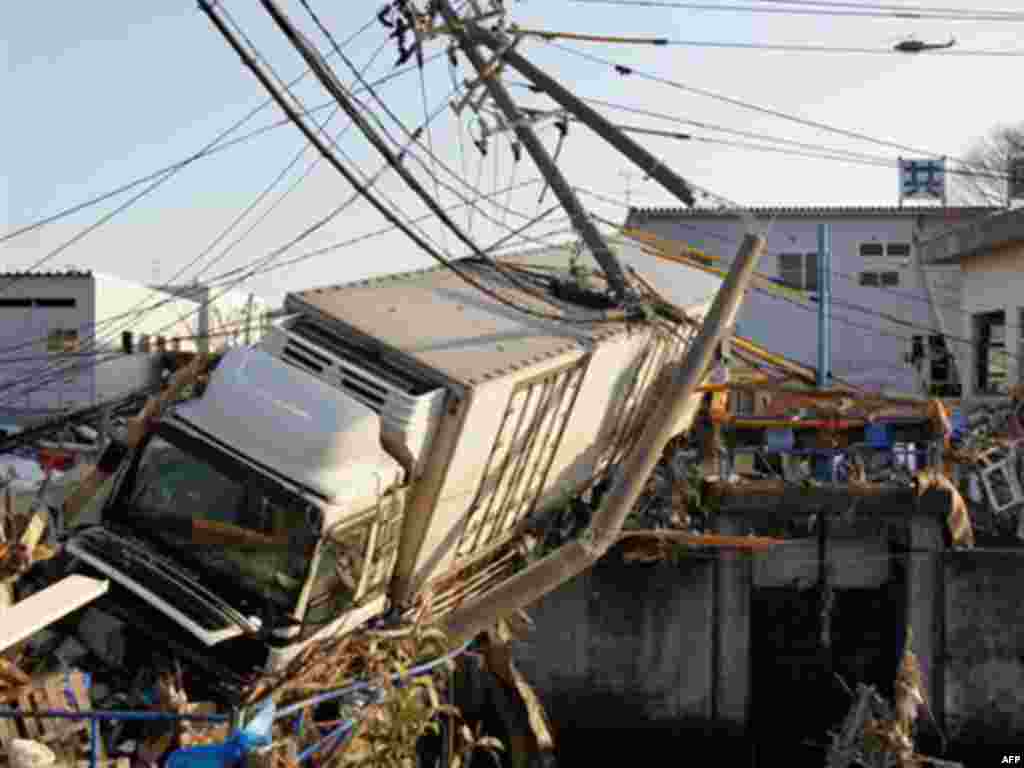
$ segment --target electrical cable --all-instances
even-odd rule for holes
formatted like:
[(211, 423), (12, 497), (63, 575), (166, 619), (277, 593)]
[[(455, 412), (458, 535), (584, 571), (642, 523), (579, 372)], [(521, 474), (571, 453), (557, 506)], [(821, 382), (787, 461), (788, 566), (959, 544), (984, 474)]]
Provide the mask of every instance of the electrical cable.
[[(403, 180), (443, 222), (453, 234), (476, 254), (478, 258), (488, 260), (474, 240), (457, 225), (444, 211), (437, 200), (432, 199), (416, 178), (390, 150), (385, 142), (353, 107), (351, 99), (325, 59), (302, 38), (283, 14), (272, 5), (268, 9), (281, 30), (315, 72), (321, 83), (350, 115), (366, 138)], [(528, 286), (519, 284), (511, 274), (505, 273), (504, 277), (525, 293), (562, 311), (561, 316), (538, 312), (506, 300), (498, 293), (471, 278), (448, 260), (443, 260), (445, 264), (475, 286), (492, 297), (529, 314), (561, 322), (591, 324), (598, 321), (592, 317), (573, 317), (566, 314), (566, 307), (547, 294), (534, 291)], [(404, 131), (409, 132), (382, 99), (371, 89), (370, 94)], [(445, 258), (424, 240), (417, 237), (410, 230), (405, 233), (423, 248), (430, 248), (431, 255), (440, 259)], [(369, 194), (368, 198), (382, 214), (388, 210)], [(240, 50), (243, 59), (260, 78), (260, 72)], [(337, 169), (353, 183), (343, 165), (337, 164)], [(349, 68), (353, 67), (342, 51), (338, 54)], [(376, 116), (369, 113), (387, 135), (386, 129)], [(291, 108), (279, 97), (278, 102), (287, 111)], [(409, 133), (411, 139), (418, 140), (418, 132)], [(303, 123), (296, 117), (296, 125), (305, 130)], [(202, 2), (204, 9), (209, 7), (208, 2)], [(492, 267), (500, 271), (500, 267), (492, 263)], [(208, 12), (211, 18), (217, 19), (212, 12)], [(270, 89), (270, 84), (264, 81), (264, 85)], [(238, 48), (237, 41), (231, 41)]]
[[(271, 103), (266, 100), (263, 104), (250, 111), (247, 115), (220, 134), (197, 153), (157, 178), (150, 185), (124, 203), (113, 210), (32, 264), (26, 271), (33, 272), (82, 239), (154, 191), (190, 164), (204, 155)], [(21, 280), (15, 279), (0, 288), (0, 294), (4, 293)], [(353, 39), (371, 26), (372, 20), (354, 35)], [(17, 231), (23, 233), (30, 230), (24, 227)], [(300, 80), (306, 75), (302, 74), (296, 81)], [(3, 240), (10, 239), (6, 235)]]
[[(289, 248), (331, 221), (335, 217), (360, 198), (357, 191), (346, 201), (339, 206), (325, 218), (320, 221), (311, 228), (307, 230), (295, 240), (288, 244), (285, 248)], [(5, 391), (11, 388), (11, 386), (18, 386), (25, 383), (25, 378), (12, 384), (9, 382), (0, 387), (0, 391)], [(387, 169), (386, 165), (380, 168), (373, 179), (368, 183), (372, 186)], [(54, 373), (55, 377), (67, 376), (69, 371), (67, 368)], [(188, 315), (189, 317), (200, 310), (202, 305), (201, 305)], [(182, 321), (185, 318), (179, 318), (179, 320), (167, 327), (170, 327)], [(23, 391), (18, 393), (20, 396), (28, 393)], [(322, 132), (323, 126), (319, 127), (318, 131)], [(272, 257), (265, 257), (266, 260)], [(439, 110), (436, 114), (441, 114)], [(225, 290), (221, 295), (226, 292)]]
[[(942, 332), (941, 329), (905, 320), (869, 307), (833, 297), (833, 303), (862, 313), (879, 317), (891, 323), (919, 330), (929, 331), (933, 335), (941, 336), (947, 340), (973, 348), (978, 344), (972, 340), (952, 334)], [(592, 191), (585, 188), (577, 188), (580, 192), (620, 207), (627, 207), (622, 201)], [(918, 298), (931, 306), (938, 304), (921, 295), (897, 292), (901, 295), (910, 298)], [(848, 279), (857, 280), (856, 276), (835, 270), (829, 270), (830, 274)], [(739, 239), (724, 236), (716, 237), (733, 245), (739, 245)], [(814, 308), (797, 301), (789, 296), (787, 300), (808, 310), (816, 312)], [(776, 283), (776, 278), (763, 273), (756, 273), (760, 278)], [(642, 242), (630, 236), (626, 227), (617, 227), (624, 235), (637, 242)], [(967, 315), (971, 314), (958, 305), (948, 305)], [(1024, 359), (1017, 355), (1007, 352), (1007, 356), (1012, 359)], [(914, 338), (900, 335), (895, 337), (912, 342)], [(700, 233), (711, 234), (696, 227), (690, 227)], [(724, 262), (721, 257), (711, 256), (712, 259)], [(645, 246), (659, 250), (658, 246)], [(617, 226), (607, 221), (610, 226)], [(852, 324), (856, 327), (865, 327)]]
[(922, 13), (945, 13), (970, 16), (975, 14), (988, 15), (1010, 16), (1023, 15), (1016, 11), (950, 7), (946, 6), (926, 6), (901, 4), (897, 5), (845, 0), (745, 0), (751, 2), (800, 6), (818, 6), (844, 8), (879, 10), (891, 10)]
[[(966, 316), (972, 315), (970, 311), (964, 309), (961, 305), (948, 302), (934, 301), (929, 297), (884, 286), (873, 286), (872, 289), (933, 306), (947, 308)], [(680, 226), (705, 236), (711, 237), (733, 246), (738, 245), (740, 241), (735, 238), (697, 226), (690, 222), (680, 219), (675, 222)], [(579, 192), (612, 205), (629, 210), (632, 207), (622, 201), (586, 188), (579, 188)], [(830, 274), (852, 282), (859, 283), (859, 275), (831, 269)], [(779, 256), (778, 252), (769, 252), (768, 256)], [(1009, 324), (1009, 327), (1019, 328), (1017, 325)]]
[[(291, 120), (286, 117), (263, 126), (243, 135), (227, 141), (214, 139), (208, 150), (197, 152), (183, 159), (119, 186), (109, 191), (15, 229), (0, 236), (0, 244), (48, 225), (131, 190), (166, 173), (176, 171), (199, 159), (211, 156), (263, 135), (275, 129), (291, 124)], [(394, 71), (374, 81), (373, 86), (379, 86), (415, 71), (416, 66), (408, 66)], [(335, 107), (336, 103), (333, 100), (306, 110), (302, 116), (309, 116), (328, 108)], [(254, 109), (251, 114), (240, 120), (241, 125), (270, 103), (270, 99), (262, 106)], [(445, 54), (438, 53), (426, 58), (425, 63), (431, 62)], [(225, 136), (236, 130), (234, 126), (221, 134)], [(358, 94), (362, 89), (358, 88), (353, 91)], [(296, 84), (300, 77), (291, 83)]]
[[(243, 281), (259, 270), (269, 261), (293, 246), (298, 242), (307, 237), (330, 220), (330, 216), (336, 216), (340, 209), (351, 204), (354, 200), (358, 199), (359, 193), (357, 192), (337, 209), (319, 222), (318, 222), (284, 246), (277, 249), (270, 254), (259, 261), (257, 267), (242, 275), (213, 299), (214, 300), (228, 291), (233, 289), (237, 284)], [(97, 364), (101, 364), (103, 360), (90, 366), (79, 365), (64, 369), (58, 372), (49, 380), (32, 389), (17, 393), (14, 397), (22, 396), (38, 389), (51, 381), (61, 377), (66, 376), (70, 373), (78, 373), (93, 367)], [(0, 392), (7, 390), (24, 382), (19, 382), (7, 383), (3, 386), (0, 386)], [(378, 172), (378, 176), (386, 170), (387, 166), (383, 165)], [(312, 254), (308, 254), (303, 258), (308, 258), (312, 255), (319, 255), (324, 249)], [(190, 315), (198, 312), (201, 307), (197, 307)], [(115, 354), (109, 357), (120, 357), (120, 355)], [(11, 401), (7, 401), (3, 404), (9, 404)], [(364, 237), (358, 239), (366, 239), (365, 235)], [(169, 327), (177, 323), (172, 323)], [(396, 229), (393, 226), (391, 230)], [(507, 236), (503, 240), (509, 238)], [(601, 322), (596, 320), (593, 322)], [(500, 194), (500, 191), (496, 194)], [(502, 303), (508, 303), (507, 301)]]
[[(173, 276), (169, 282), (171, 283), (206, 255), (247, 215), (256, 207), (298, 162), (310, 145), (305, 145), (294, 157), (291, 161), (242, 213), (195, 258)], [(195, 276), (195, 280), (215, 264), (222, 260), (283, 202), (308, 176), (316, 166), (321, 158), (317, 158), (278, 200), (261, 216), (259, 220)], [(386, 46), (386, 40), (370, 58), (363, 68), (363, 73), (370, 67)], [(125, 326), (137, 323), (142, 315), (136, 315), (112, 333), (115, 337)], [(337, 106), (329, 117), (317, 128), (321, 134), (339, 110)], [(129, 312), (137, 309), (148, 300), (148, 297), (134, 306)], [(351, 125), (351, 121), (339, 134), (338, 138), (346, 132)], [(346, 41), (346, 45), (356, 37), (352, 36)], [(94, 333), (94, 339), (98, 334), (99, 324)], [(97, 341), (94, 347), (103, 342)]]
[(745, 109), (850, 138), (911, 152), (924, 156), (935, 157), (945, 157), (968, 168), (974, 167), (973, 163), (948, 155), (943, 155), (854, 131), (836, 127), (828, 124), (788, 113), (685, 84), (675, 80), (648, 73), (634, 68), (618, 64), (613, 61), (576, 50), (570, 47), (551, 42), (551, 46), (577, 57), (611, 68), (622, 76), (635, 75), (643, 79), (662, 84), (675, 89), (700, 95)]
[[(847, 156), (852, 160), (861, 161), (866, 165), (893, 167), (900, 158), (869, 154), (843, 148), (807, 142), (750, 131), (741, 130), (710, 123), (683, 118), (656, 111), (595, 98), (580, 97), (582, 101), (601, 105), (607, 108), (666, 121), (679, 125), (690, 125), (700, 128), (764, 141), (790, 145), (829, 155), (836, 155), (836, 160), (845, 161)], [(974, 171), (947, 169), (947, 173), (954, 175), (962, 175), (978, 178), (1006, 179), (1006, 174), (984, 174)], [(512, 83), (518, 87), (525, 88), (535, 93), (540, 89), (526, 83)], [(634, 130), (662, 135), (658, 132), (635, 128)], [(684, 138), (681, 134), (667, 134), (671, 138)], [(827, 156), (820, 159), (832, 159)], [(793, 153), (797, 156), (803, 156), (798, 153)], [(712, 139), (702, 139), (707, 142)]]
[(823, 17), (884, 18), (907, 20), (965, 21), (980, 22), (1024, 22), (1024, 15), (1010, 11), (976, 12), (970, 15), (965, 14), (907, 10), (877, 10), (862, 11), (824, 7), (813, 9), (807, 7), (797, 8), (777, 8), (755, 5), (728, 5), (720, 3), (683, 2), (668, 0), (568, 0), (574, 3), (596, 5), (608, 5), (626, 7), (672, 8), (701, 11), (756, 13), (778, 15), (805, 15)]
[[(549, 42), (559, 39), (593, 43), (624, 45), (648, 45), (662, 47), (690, 47), (753, 50), (798, 53), (834, 53), (848, 55), (887, 55), (902, 56), (913, 55), (895, 48), (868, 48), (799, 44), (749, 43), (730, 41), (695, 40), (661, 37), (646, 37), (640, 36), (628, 37), (515, 28), (514, 31), (527, 36), (537, 37)], [(917, 53), (946, 56), (991, 57), (1024, 57), (1024, 50), (925, 49)]]
[[(281, 268), (289, 267), (319, 256), (359, 244), (395, 231), (396, 227), (387, 226), (358, 236), (322, 247), (267, 268), (257, 271), (256, 275), (263, 275)], [(41, 336), (31, 340), (0, 348), (0, 353), (16, 351), (46, 341), (47, 336)], [(249, 267), (237, 267), (213, 277), (207, 284), (215, 286), (217, 282), (234, 276), (251, 268)], [(518, 183), (511, 189), (516, 190), (543, 183), (541, 178), (533, 178)], [(180, 299), (176, 296), (172, 296), (152, 305), (154, 309)], [(432, 214), (425, 214), (413, 220), (417, 224), (431, 219)], [(130, 311), (113, 316), (107, 320), (120, 319), (134, 313)], [(468, 206), (460, 205), (453, 205), (448, 210), (455, 210)], [(78, 330), (86, 329), (91, 324), (83, 324)], [(0, 363), (8, 362), (8, 358), (0, 357)], [(498, 190), (502, 194), (508, 190)], [(49, 355), (45, 359), (53, 359)]]

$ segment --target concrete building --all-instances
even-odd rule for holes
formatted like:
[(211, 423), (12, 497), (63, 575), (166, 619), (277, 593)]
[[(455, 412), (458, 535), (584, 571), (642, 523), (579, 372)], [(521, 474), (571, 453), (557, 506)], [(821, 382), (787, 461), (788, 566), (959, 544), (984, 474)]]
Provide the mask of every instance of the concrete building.
[[(751, 213), (768, 232), (769, 251), (758, 271), (776, 281), (749, 292), (738, 320), (739, 332), (770, 349), (810, 367), (817, 366), (817, 228), (820, 223), (831, 224), (832, 371), (833, 377), (872, 391), (917, 394), (932, 390), (954, 396), (958, 390), (957, 352), (950, 350), (953, 340), (964, 333), (959, 295), (963, 277), (957, 265), (922, 264), (917, 243), (999, 210), (990, 208), (918, 207), (800, 207), (754, 208)], [(745, 222), (734, 210), (657, 208), (630, 210), (625, 227), (689, 246), (722, 259), (715, 265), (728, 268), (745, 231)]]
[(38, 273), (0, 273), (0, 423), (28, 423), (66, 409), (82, 407), (114, 398), (140, 387), (153, 378), (159, 362), (156, 353), (162, 350), (195, 350), (208, 341), (211, 349), (245, 342), (244, 319), (248, 314), (255, 318), (249, 340), (254, 343), (261, 337), (265, 304), (244, 294), (214, 292), (211, 298), (204, 287), (189, 286), (192, 296), (184, 288), (173, 293), (107, 275), (85, 271)]
[(922, 243), (920, 247), (921, 260), (927, 269), (936, 270), (945, 269), (959, 275), (961, 285), (959, 334), (972, 343), (960, 345), (960, 364), (966, 373), (963, 381), (964, 397), (1005, 396), (1011, 386), (1024, 383), (1024, 222), (1024, 208), (988, 217)]

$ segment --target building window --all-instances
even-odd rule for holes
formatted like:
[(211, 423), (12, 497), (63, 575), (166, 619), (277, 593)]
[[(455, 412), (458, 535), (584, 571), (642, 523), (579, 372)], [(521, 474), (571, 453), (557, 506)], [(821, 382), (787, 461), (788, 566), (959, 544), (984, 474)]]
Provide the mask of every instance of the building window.
[(865, 271), (860, 273), (859, 278), (859, 283), (862, 286), (877, 287), (894, 287), (900, 285), (899, 273), (894, 271)]
[(879, 273), (875, 272), (861, 272), (859, 278), (859, 284), (862, 286), (866, 286), (877, 287), (879, 284)]
[(893, 268), (908, 266), (911, 250), (911, 244), (901, 242), (892, 242), (885, 244), (878, 242), (866, 242), (859, 245), (859, 253), (863, 262), (863, 270), (859, 275), (859, 285), (870, 287), (895, 287), (900, 285), (900, 272)]
[(783, 284), (796, 289), (810, 291), (816, 291), (818, 287), (818, 273), (817, 252), (809, 253), (785, 253), (779, 254), (779, 275)]
[(889, 260), (899, 260), (905, 264), (909, 263), (911, 251), (911, 247), (909, 243), (888, 243), (886, 247), (886, 255)]
[(1008, 376), (1009, 360), (1005, 336), (1006, 327), (1005, 312), (999, 311), (974, 315), (973, 319), (974, 327), (974, 339), (976, 347), (976, 387), (979, 394), (1006, 394), (1008, 390)]
[(884, 257), (885, 253), (884, 247), (881, 243), (875, 242), (868, 243), (862, 243), (860, 246), (860, 256), (865, 259), (876, 259)]
[(48, 308), (75, 308), (77, 303), (74, 298), (0, 298), (0, 307), (17, 308), (29, 308), (33, 307)]
[(912, 336), (911, 351), (908, 357), (908, 362), (927, 376), (927, 390), (931, 396), (946, 397), (959, 397), (959, 388), (956, 380), (952, 356), (947, 347), (944, 336), (940, 334), (927, 336), (917, 335)]
[(899, 284), (899, 273), (894, 271), (880, 272), (880, 282), (883, 287), (898, 286)]
[(78, 330), (58, 329), (50, 332), (47, 342), (47, 348), (49, 352), (77, 352), (79, 349)]

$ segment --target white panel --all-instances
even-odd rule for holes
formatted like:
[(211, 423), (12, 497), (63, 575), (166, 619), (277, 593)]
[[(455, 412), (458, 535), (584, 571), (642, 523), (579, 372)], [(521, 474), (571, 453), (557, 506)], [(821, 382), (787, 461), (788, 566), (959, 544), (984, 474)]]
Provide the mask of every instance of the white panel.
[(109, 581), (93, 579), (79, 574), (75, 574), (64, 578), (47, 588), (3, 610), (3, 620), (0, 624), (0, 652), (20, 642), (106, 593), (109, 587)]

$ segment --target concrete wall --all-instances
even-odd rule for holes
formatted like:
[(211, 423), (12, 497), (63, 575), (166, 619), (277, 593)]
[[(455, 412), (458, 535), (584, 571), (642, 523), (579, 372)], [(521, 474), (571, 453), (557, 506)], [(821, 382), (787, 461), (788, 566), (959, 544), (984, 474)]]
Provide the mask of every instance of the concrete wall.
[[(869, 267), (860, 256), (859, 245), (867, 241), (913, 243), (947, 229), (950, 222), (943, 216), (919, 216), (896, 213), (859, 216), (830, 216), (826, 212), (822, 217), (781, 215), (770, 223), (768, 233), (769, 253), (762, 261), (758, 271), (778, 278), (780, 252), (816, 252), (818, 222), (832, 224), (832, 290), (834, 302), (832, 328), (833, 374), (856, 385), (899, 392), (920, 392), (919, 374), (903, 360), (910, 349), (909, 336), (930, 331), (912, 328), (840, 304), (846, 302), (940, 332), (942, 324), (933, 307), (924, 276), (912, 257), (908, 264), (886, 264), (885, 271), (899, 271), (899, 286), (890, 288), (860, 287), (856, 276)], [(752, 291), (747, 297), (739, 318), (741, 332), (776, 352), (811, 366), (817, 366), (816, 304), (803, 309), (781, 299)], [(647, 217), (640, 211), (633, 225), (663, 238), (681, 241), (731, 262), (745, 229), (739, 217), (726, 217), (709, 212), (708, 216), (659, 214)], [(947, 331), (960, 336), (959, 322)], [(758, 222), (768, 229), (768, 218)]]
[(707, 734), (709, 724), (717, 720), (721, 697), (716, 694), (716, 681), (723, 665), (717, 661), (716, 628), (714, 609), (715, 569), (713, 561), (692, 558), (681, 564), (624, 565), (614, 554), (534, 605), (529, 612), (538, 629), (514, 648), (517, 665), (541, 698), (556, 731), (556, 739), (566, 764), (580, 764), (588, 749), (635, 739), (639, 730), (646, 749), (689, 730), (696, 737)]
[(944, 565), (945, 587), (944, 613), (946, 660), (942, 670), (946, 729), (951, 740), (966, 744), (1024, 743), (1024, 602), (1020, 598), (1020, 574), (1024, 559), (1024, 551), (961, 551), (945, 555)]
[[(849, 700), (830, 686), (833, 678), (817, 649), (818, 624), (815, 597), (807, 582), (817, 579), (805, 566), (813, 562), (813, 542), (791, 544), (751, 562), (746, 555), (690, 556), (678, 563), (626, 564), (615, 552), (529, 609), (537, 629), (514, 646), (517, 665), (539, 693), (561, 740), (576, 744), (624, 738), (637, 728), (678, 740), (682, 732), (732, 734), (737, 758), (742, 758), (746, 735), (764, 740), (793, 737), (767, 725), (779, 701), (781, 719), (814, 721), (802, 736), (819, 741), (846, 711)], [(878, 539), (878, 534), (833, 542), (829, 559), (837, 593), (832, 662), (848, 683), (873, 683), (888, 697), (907, 625), (913, 628), (912, 647), (920, 662), (930, 708), (955, 747), (1024, 742), (1024, 608), (1018, 586), (1024, 550), (945, 552), (942, 521), (949, 497), (928, 493), (904, 533)], [(785, 593), (796, 607), (765, 615), (765, 598)], [(923, 719), (918, 730), (922, 750), (938, 748), (934, 729)], [(787, 626), (783, 645), (769, 636), (783, 623)], [(751, 595), (759, 595), (760, 615), (752, 621)], [(818, 698), (805, 696), (813, 687), (819, 676), (823, 685)], [(790, 679), (792, 690), (780, 690), (780, 679)], [(890, 549), (907, 543), (906, 557)], [(789, 694), (803, 696), (800, 702), (786, 700)], [(771, 690), (754, 689), (758, 679)], [(820, 751), (810, 761), (821, 765)], [(760, 673), (751, 667), (761, 659)], [(813, 710), (800, 711), (814, 700)]]

